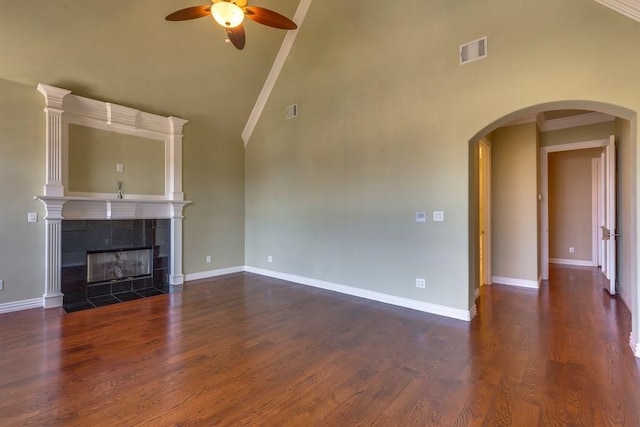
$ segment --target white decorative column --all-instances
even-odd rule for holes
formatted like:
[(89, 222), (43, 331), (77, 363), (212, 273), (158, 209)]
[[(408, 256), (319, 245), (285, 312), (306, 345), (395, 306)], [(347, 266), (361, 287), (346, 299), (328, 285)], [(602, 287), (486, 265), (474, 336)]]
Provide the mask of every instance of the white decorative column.
[(170, 128), (170, 139), (166, 145), (166, 156), (171, 166), (168, 171), (168, 178), (166, 181), (168, 188), (166, 188), (167, 197), (171, 200), (180, 201), (184, 200), (184, 194), (182, 191), (182, 140), (183, 136), (182, 132), (183, 126), (189, 121), (174, 117), (168, 117)]
[(38, 84), (37, 89), (45, 96), (46, 130), (46, 182), (44, 186), (44, 196), (64, 197), (64, 189), (62, 177), (63, 171), (63, 162), (62, 158), (63, 154), (63, 122), (62, 117), (64, 112), (63, 107), (63, 101), (65, 96), (71, 93), (70, 91), (42, 84)]
[(184, 199), (184, 194), (182, 190), (182, 135), (183, 126), (189, 121), (174, 117), (169, 117), (170, 136), (166, 148), (167, 152), (166, 157), (172, 167), (169, 168), (168, 175), (166, 183), (168, 187), (166, 190), (168, 199), (172, 201), (171, 228), (171, 252), (173, 255), (170, 262), (170, 272), (169, 281), (172, 286), (181, 286), (184, 282), (184, 275), (182, 269), (183, 223), (183, 210), (186, 203), (181, 203)]
[(170, 262), (170, 274), (169, 281), (172, 286), (181, 286), (184, 282), (184, 275), (182, 271), (183, 222), (183, 212), (184, 206), (189, 202), (171, 202), (172, 209), (171, 226), (171, 251), (173, 255)]
[(45, 217), (46, 223), (45, 246), (45, 292), (43, 296), (43, 304), (44, 308), (58, 307), (63, 305), (63, 294), (61, 291), (61, 239), (62, 211), (65, 201), (63, 200), (45, 202), (46, 212)]
[[(45, 97), (46, 130), (46, 181), (44, 187), (44, 196), (59, 197), (64, 196), (63, 173), (63, 98), (72, 92), (43, 84), (39, 84), (37, 88)], [(48, 308), (62, 306), (63, 302), (63, 295), (61, 291), (61, 231), (62, 209), (65, 202), (61, 200), (53, 203), (45, 203), (46, 210), (45, 215), (46, 226), (45, 239), (45, 291), (43, 297), (43, 307)]]

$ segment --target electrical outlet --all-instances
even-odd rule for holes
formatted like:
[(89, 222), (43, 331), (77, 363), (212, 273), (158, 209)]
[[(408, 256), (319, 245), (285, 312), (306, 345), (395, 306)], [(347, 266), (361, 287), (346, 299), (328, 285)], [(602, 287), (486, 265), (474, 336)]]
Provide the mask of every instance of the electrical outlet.
[(267, 261), (270, 263), (274, 262), (273, 261), (273, 257), (269, 255), (267, 258)]
[(569, 247), (569, 253), (575, 253), (575, 248), (573, 247)]
[(421, 278), (416, 278), (416, 287), (419, 288), (425, 288), (426, 286), (426, 280)]
[(35, 223), (38, 221), (38, 217), (37, 213), (28, 213), (27, 221), (30, 223)]
[(1, 280), (0, 278), (0, 291), (3, 290), (4, 290), (4, 280)]
[(117, 163), (116, 166), (116, 171), (119, 172), (123, 172), (123, 164), (121, 163)]
[(212, 257), (210, 256), (206, 256), (206, 263), (211, 263), (212, 261)]

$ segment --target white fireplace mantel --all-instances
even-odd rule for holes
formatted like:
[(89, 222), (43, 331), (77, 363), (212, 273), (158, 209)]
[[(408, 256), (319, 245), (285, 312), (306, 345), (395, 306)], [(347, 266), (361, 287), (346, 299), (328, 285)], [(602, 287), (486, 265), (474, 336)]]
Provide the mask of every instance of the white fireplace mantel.
[[(169, 219), (182, 216), (182, 211), (189, 201), (141, 199), (106, 199), (90, 197), (66, 197), (44, 196), (35, 196), (35, 198), (43, 202), (48, 209), (46, 219), (89, 220), (112, 220), (135, 219)], [(60, 218), (53, 214), (59, 212)]]
[[(171, 219), (171, 248), (169, 281), (172, 286), (181, 286), (185, 280), (182, 270), (182, 232), (183, 210), (190, 201), (185, 201), (182, 189), (182, 130), (187, 121), (176, 117), (163, 117), (127, 107), (76, 96), (67, 90), (39, 83), (38, 90), (45, 98), (46, 130), (46, 178), (43, 195), (34, 196), (45, 205), (45, 290), (42, 303), (45, 308), (61, 306), (63, 302), (61, 287), (61, 227), (63, 219), (84, 220), (148, 219)], [(140, 195), (122, 198), (98, 193), (78, 196), (69, 193), (65, 187), (69, 167), (68, 163), (68, 127), (70, 123), (77, 124), (107, 131), (139, 136), (163, 141), (165, 148), (165, 192), (163, 196)]]

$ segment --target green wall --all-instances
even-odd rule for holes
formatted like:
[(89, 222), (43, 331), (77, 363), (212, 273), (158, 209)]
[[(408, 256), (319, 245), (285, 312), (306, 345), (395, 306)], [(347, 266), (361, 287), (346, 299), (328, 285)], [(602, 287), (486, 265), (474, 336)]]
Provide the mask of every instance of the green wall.
[[(117, 181), (123, 181), (123, 193), (131, 195), (154, 195), (165, 196), (165, 142), (157, 140), (70, 124), (69, 128), (68, 147), (69, 165), (67, 191), (78, 192), (117, 193)], [(123, 172), (117, 172), (116, 164), (123, 164)]]
[(536, 123), (503, 127), (492, 133), (491, 154), (491, 194), (492, 276), (529, 282), (537, 282), (540, 274), (538, 259), (538, 238), (539, 234), (538, 219), (539, 206), (538, 199), (538, 174), (537, 153), (539, 148), (537, 138), (538, 133)]
[[(601, 148), (588, 149), (556, 152), (549, 153), (548, 158), (549, 236), (549, 257), (564, 260), (576, 260), (590, 262), (595, 259), (597, 254), (593, 253), (592, 237), (594, 233), (592, 213), (593, 209), (592, 188), (592, 159), (600, 159)], [(574, 248), (574, 253), (569, 252), (570, 247)]]
[[(394, 2), (378, 3), (375, 8), (364, 8), (358, 2), (314, 1), (269, 102), (246, 150), (246, 265), (263, 268), (463, 309), (470, 309), (469, 284), (470, 271), (469, 230), (469, 143), (513, 119), (552, 108), (594, 108), (631, 115), (640, 108), (640, 91), (634, 83), (640, 67), (640, 57), (619, 53), (634, 51), (640, 25), (594, 2), (576, 1), (428, 1), (408, 0), (399, 9)], [(488, 58), (463, 66), (458, 65), (458, 45), (488, 35)], [(416, 211), (444, 210), (446, 222), (417, 225), (413, 220)], [(522, 279), (537, 280), (537, 238), (533, 230), (533, 267)], [(538, 155), (535, 142), (529, 149), (532, 185), (536, 187), (535, 167)], [(299, 103), (300, 116), (293, 120), (284, 120), (285, 105)], [(532, 231), (538, 224), (535, 193), (532, 188), (533, 222)], [(415, 277), (427, 278), (427, 290), (415, 289)]]
[(44, 222), (27, 223), (27, 212), (37, 212), (42, 220), (43, 206), (32, 197), (42, 193), (45, 180), (45, 147), (44, 143), (45, 121), (42, 97), (34, 88), (0, 79), (0, 201), (0, 279), (4, 280), (4, 290), (0, 291), (0, 303), (25, 300), (41, 297), (44, 292)]

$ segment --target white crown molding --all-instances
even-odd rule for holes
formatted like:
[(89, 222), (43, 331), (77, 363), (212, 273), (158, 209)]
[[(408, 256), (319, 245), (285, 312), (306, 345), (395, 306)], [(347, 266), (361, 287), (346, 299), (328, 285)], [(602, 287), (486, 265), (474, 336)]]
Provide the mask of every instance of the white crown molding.
[(507, 285), (510, 286), (527, 288), (534, 289), (539, 289), (540, 285), (540, 278), (538, 281), (504, 277), (497, 276), (493, 276), (491, 281), (495, 284)]
[(604, 113), (594, 112), (584, 114), (551, 120), (542, 121), (541, 126), (539, 123), (540, 131), (545, 132), (564, 129), (589, 125), (614, 121), (615, 117)]
[(595, 1), (628, 17), (637, 21), (640, 21), (640, 0), (595, 0)]
[(471, 321), (475, 315), (477, 310), (475, 305), (469, 310), (465, 310), (411, 299), (383, 293), (367, 290), (320, 280), (268, 270), (247, 266), (245, 266), (245, 271), (251, 273), (283, 280), (299, 284), (318, 288), (353, 296), (428, 313), (465, 321)]
[(528, 116), (508, 123), (503, 126), (506, 127), (530, 123), (537, 122), (537, 116)]
[(44, 303), (42, 298), (35, 298), (31, 299), (18, 301), (8, 303), (0, 304), (0, 314), (36, 308), (42, 308)]
[(248, 143), (273, 89), (281, 72), (285, 62), (293, 46), (295, 40), (311, 4), (312, 0), (301, 0), (293, 19), (298, 26), (298, 30), (287, 31), (285, 37), (267, 78), (241, 135), (244, 142), (245, 149)]

